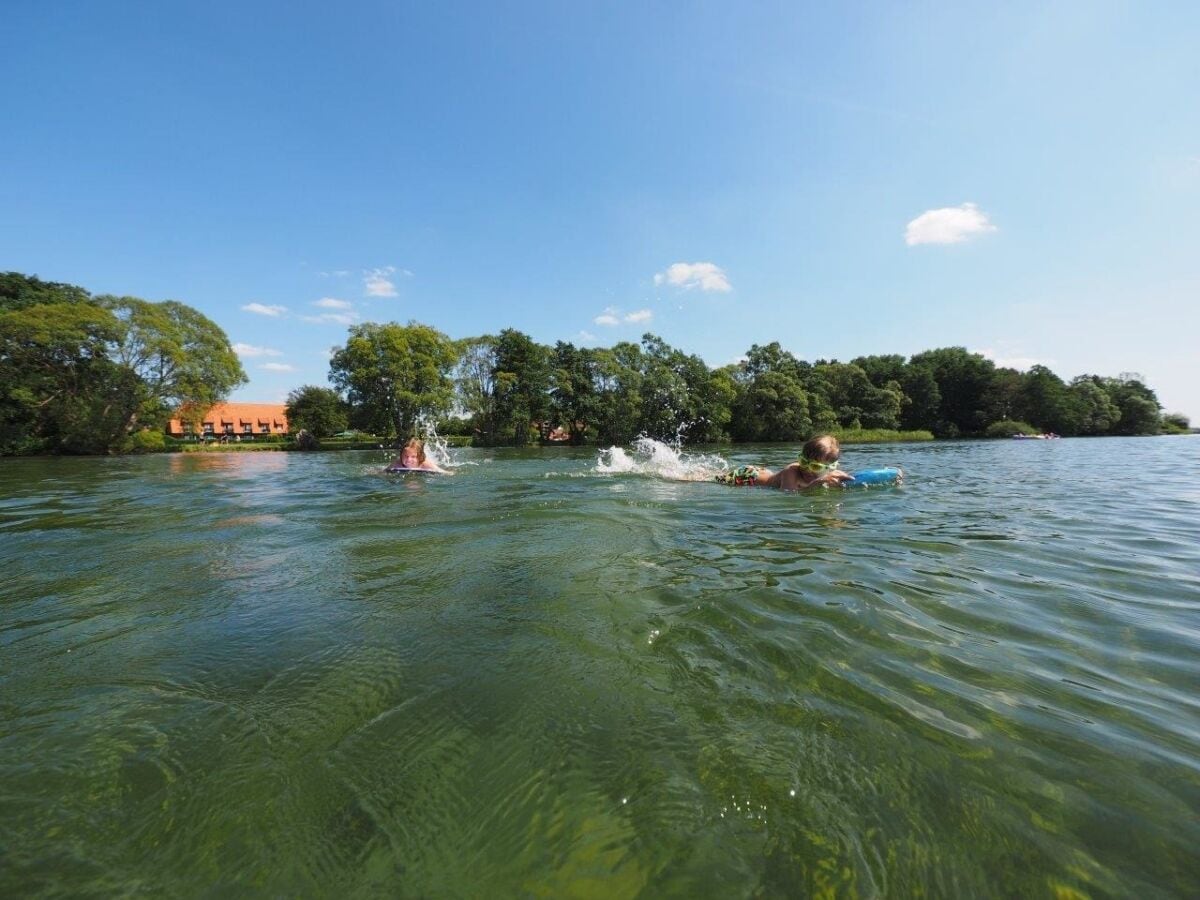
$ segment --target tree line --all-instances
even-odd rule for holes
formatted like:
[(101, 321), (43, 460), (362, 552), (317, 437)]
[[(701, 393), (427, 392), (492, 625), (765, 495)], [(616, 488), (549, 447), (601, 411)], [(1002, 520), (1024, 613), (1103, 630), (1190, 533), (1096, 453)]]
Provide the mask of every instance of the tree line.
[(0, 274), (0, 455), (43, 453), (102, 453), (139, 448), (161, 449), (165, 422), (179, 411), (198, 410), (198, 415), (246, 381), (245, 373), (224, 332), (200, 312), (178, 301), (151, 302), (134, 297), (90, 294), (81, 288), (11, 272)]
[[(412, 322), (355, 324), (330, 359), (329, 386), (304, 386), (292, 392), (287, 406), (291, 425), (324, 437), (349, 427), (396, 439), (412, 434), (423, 420), (439, 421), (442, 433), (468, 434), (480, 445), (525, 445), (546, 438), (554, 428), (572, 443), (626, 444), (640, 434), (688, 443), (735, 441), (800, 441), (818, 432), (920, 431), (944, 438), (1005, 434), (1030, 429), (1068, 435), (1131, 435), (1186, 430), (1189, 422), (1179, 414), (1164, 416), (1155, 394), (1138, 375), (1081, 375), (1067, 382), (1043, 366), (1019, 373), (960, 347), (934, 349), (906, 358), (901, 355), (862, 356), (849, 362), (800, 360), (776, 342), (752, 346), (739, 363), (713, 368), (652, 334), (604, 348), (541, 344), (516, 329), (456, 341), (430, 326)], [(82, 288), (12, 272), (0, 274), (0, 454), (93, 453), (162, 448), (164, 424), (174, 416), (193, 422), (247, 379), (225, 333), (202, 313), (180, 302), (91, 294)]]
[(651, 334), (607, 348), (578, 347), (566, 341), (544, 346), (516, 329), (456, 341), (430, 326), (412, 322), (352, 325), (345, 343), (332, 353), (329, 378), (333, 388), (307, 385), (289, 395), (289, 420), (322, 436), (350, 426), (373, 434), (404, 437), (417, 430), (421, 420), (440, 420), (442, 432), (470, 434), (478, 445), (527, 445), (556, 430), (572, 443), (625, 444), (640, 434), (687, 443), (735, 441), (799, 441), (817, 433), (869, 430), (927, 432), (939, 438), (994, 436), (1036, 431), (1066, 435), (1136, 435), (1188, 429), (1188, 420), (1179, 414), (1165, 416), (1154, 392), (1138, 375), (1081, 375), (1067, 382), (1043, 365), (1020, 373), (960, 347), (934, 349), (906, 358), (899, 354), (857, 357), (849, 362), (800, 360), (776, 342), (752, 346), (740, 362), (716, 368)]

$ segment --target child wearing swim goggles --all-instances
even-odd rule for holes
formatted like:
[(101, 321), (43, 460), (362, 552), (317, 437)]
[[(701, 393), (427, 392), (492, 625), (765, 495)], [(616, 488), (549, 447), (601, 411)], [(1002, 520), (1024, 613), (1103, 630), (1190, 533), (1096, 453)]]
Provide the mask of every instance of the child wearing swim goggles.
[(743, 466), (715, 477), (715, 481), (733, 486), (756, 486), (771, 487), (791, 491), (801, 490), (818, 485), (836, 485), (853, 477), (838, 468), (840, 457), (840, 445), (836, 438), (830, 435), (824, 435), (813, 438), (804, 444), (799, 461), (791, 464), (776, 474), (760, 466)]

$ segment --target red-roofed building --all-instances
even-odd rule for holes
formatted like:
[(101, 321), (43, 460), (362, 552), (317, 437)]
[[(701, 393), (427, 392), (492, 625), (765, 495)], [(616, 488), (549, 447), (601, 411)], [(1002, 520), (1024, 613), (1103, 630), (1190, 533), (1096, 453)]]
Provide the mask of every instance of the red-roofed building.
[(252, 440), (256, 437), (287, 434), (288, 426), (284, 404), (234, 403), (228, 402), (215, 405), (200, 418), (198, 427), (177, 418), (171, 419), (165, 433), (176, 438)]

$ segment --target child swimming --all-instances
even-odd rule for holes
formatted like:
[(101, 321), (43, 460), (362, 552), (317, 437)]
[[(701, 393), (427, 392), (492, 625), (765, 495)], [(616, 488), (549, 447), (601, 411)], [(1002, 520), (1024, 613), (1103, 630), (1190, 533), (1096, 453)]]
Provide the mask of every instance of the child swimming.
[(400, 456), (395, 459), (385, 468), (384, 472), (394, 472), (408, 470), (416, 470), (427, 471), (442, 474), (453, 474), (448, 470), (444, 469), (426, 457), (423, 440), (412, 438), (403, 447)]
[(852, 478), (849, 474), (839, 469), (840, 445), (836, 438), (830, 435), (823, 435), (813, 438), (805, 443), (802, 449), (800, 460), (775, 473), (761, 466), (741, 466), (731, 471), (714, 476), (717, 482), (733, 486), (753, 486), (770, 487), (790, 491), (802, 490), (818, 485), (837, 485)]

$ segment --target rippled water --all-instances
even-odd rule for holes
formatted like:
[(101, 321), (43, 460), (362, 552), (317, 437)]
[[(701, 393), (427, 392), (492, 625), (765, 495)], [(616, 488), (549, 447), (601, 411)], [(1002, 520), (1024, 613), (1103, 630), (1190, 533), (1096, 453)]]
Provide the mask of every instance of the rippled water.
[[(595, 450), (461, 451), (455, 477), (381, 477), (382, 453), (172, 455), (164, 458), (0, 460), (0, 894), (385, 894), (391, 896), (793, 896), (823, 892), (868, 896), (1195, 896), (1200, 890), (1200, 439), (1186, 437), (848, 447), (848, 469), (900, 464), (910, 475), (904, 487), (793, 495), (597, 470)], [(733, 462), (786, 463), (794, 449), (720, 450)]]

